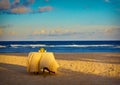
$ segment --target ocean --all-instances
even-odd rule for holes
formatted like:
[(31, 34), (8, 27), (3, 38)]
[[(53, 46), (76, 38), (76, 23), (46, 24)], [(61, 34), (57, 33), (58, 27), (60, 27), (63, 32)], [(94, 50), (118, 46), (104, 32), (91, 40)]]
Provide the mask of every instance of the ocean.
[(120, 52), (120, 41), (0, 41), (0, 53), (23, 53), (36, 52), (41, 48), (45, 48), (47, 52), (52, 52), (61, 53), (66, 52), (64, 53), (69, 52), (73, 53), (76, 52)]

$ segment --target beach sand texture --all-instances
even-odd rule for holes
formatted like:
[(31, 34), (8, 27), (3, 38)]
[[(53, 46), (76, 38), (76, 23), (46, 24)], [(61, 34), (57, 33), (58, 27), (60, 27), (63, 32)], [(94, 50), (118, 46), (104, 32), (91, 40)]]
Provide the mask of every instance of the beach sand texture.
[(0, 85), (34, 85), (69, 85), (67, 84), (72, 85), (120, 85), (120, 53), (56, 53), (54, 54), (57, 61), (60, 67), (59, 66), (58, 73), (55, 75), (51, 74), (50, 76), (49, 73), (41, 73), (37, 75), (35, 75), (31, 73), (27, 73), (26, 68), (26, 63), (28, 54), (24, 53), (1, 53), (0, 56)]

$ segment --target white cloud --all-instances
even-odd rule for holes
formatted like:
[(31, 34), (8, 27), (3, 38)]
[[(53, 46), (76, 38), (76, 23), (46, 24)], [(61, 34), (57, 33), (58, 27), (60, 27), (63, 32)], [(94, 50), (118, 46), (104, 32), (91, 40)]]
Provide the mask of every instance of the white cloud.
[(109, 29), (105, 29), (104, 32), (106, 35), (116, 35), (117, 37), (118, 33), (120, 36), (119, 32), (120, 34), (120, 28), (107, 28)]
[(119, 32), (120, 34), (120, 30), (119, 26), (79, 26), (78, 29), (67, 29), (69, 28), (65, 29), (58, 28), (56, 29), (51, 29), (47, 30), (47, 29), (36, 30), (32, 32), (32, 36), (46, 36), (51, 37), (49, 36), (54, 37), (59, 37), (57, 38), (62, 37), (60, 38), (68, 37), (74, 39), (78, 38), (79, 40), (79, 38), (82, 39), (104, 39), (102, 38), (108, 39), (106, 38), (110, 39), (111, 36), (111, 40), (113, 36), (117, 36), (118, 34)]
[(107, 29), (116, 29), (120, 28), (119, 26), (115, 26), (107, 25), (92, 25), (90, 26), (79, 26), (75, 27), (78, 28), (80, 32), (92, 32), (105, 31)]
[(5, 10), (9, 9), (10, 5), (10, 4), (9, 0), (1, 0), (0, 3), (0, 9), (4, 9)]
[(45, 29), (41, 29), (43, 30), (34, 30), (32, 33), (32, 35), (43, 35), (48, 34), (48, 31)]
[(53, 9), (52, 6), (46, 6), (42, 7), (39, 7), (39, 12), (51, 11)]
[[(0, 10), (1, 13), (12, 14), (19, 14), (30, 13), (34, 14), (35, 13), (39, 13), (51, 11), (53, 8), (52, 6), (47, 6), (39, 7), (38, 5), (38, 9), (34, 10), (32, 9), (31, 5), (34, 4), (35, 0), (26, 0), (22, 2), (19, 0), (12, 0), (14, 1), (6, 0), (0, 0), (0, 8), (1, 12)], [(49, 2), (49, 0), (45, 0), (45, 2)]]
[(10, 31), (9, 34), (10, 36), (14, 36), (17, 35), (17, 32), (13, 31)]
[(72, 34), (77, 33), (77, 32), (73, 30), (69, 30), (59, 29), (52, 29), (50, 30), (42, 29), (40, 30), (34, 30), (32, 33), (32, 35), (43, 35), (52, 36), (50, 35), (54, 36), (58, 36), (57, 35), (61, 36), (63, 35), (67, 35), (70, 34), (68, 35)]
[(18, 7), (11, 9), (11, 13), (19, 14), (26, 13), (30, 11), (31, 10), (23, 6), (19, 7)]
[[(73, 29), (65, 27), (64, 28), (60, 27), (49, 29), (51, 28), (47, 29), (48, 28), (42, 29), (32, 29), (30, 33), (30, 31), (28, 32), (29, 31), (24, 31), (24, 34), (22, 31), (24, 30), (19, 31), (14, 29), (10, 30), (12, 29), (7, 30), (9, 29), (0, 29), (0, 34), (4, 36), (2, 39), (4, 38), (4, 40), (12, 40), (10, 39), (15, 40), (120, 40), (120, 27), (118, 26), (99, 26), (95, 25), (97, 26), (76, 26), (78, 27), (77, 29)], [(74, 28), (76, 28), (75, 26)]]

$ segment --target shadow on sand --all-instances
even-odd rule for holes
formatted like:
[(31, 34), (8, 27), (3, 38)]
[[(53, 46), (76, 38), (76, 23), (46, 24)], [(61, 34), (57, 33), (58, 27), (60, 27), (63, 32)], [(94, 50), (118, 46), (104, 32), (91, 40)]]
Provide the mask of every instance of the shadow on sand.
[(0, 85), (68, 85), (66, 84), (73, 85), (119, 85), (120, 83), (119, 78), (114, 78), (104, 77), (96, 75), (90, 74), (86, 74), (79, 72), (75, 72), (71, 70), (61, 68), (57, 69), (59, 70), (59, 73), (55, 75), (53, 74), (49, 75), (49, 73), (47, 73), (47, 72), (43, 74), (44, 73), (38, 73), (40, 74), (36, 75), (32, 73), (27, 73), (26, 71), (26, 67), (16, 65), (4, 64), (0, 63)]

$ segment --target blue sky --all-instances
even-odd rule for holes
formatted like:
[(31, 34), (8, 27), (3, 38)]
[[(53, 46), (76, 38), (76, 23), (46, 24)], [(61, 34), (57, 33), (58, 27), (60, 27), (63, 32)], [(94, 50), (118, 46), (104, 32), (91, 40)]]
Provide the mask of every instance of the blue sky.
[(37, 41), (44, 40), (120, 40), (120, 12), (120, 0), (0, 0), (0, 39), (1, 41), (12, 40), (21, 40), (19, 41), (26, 40), (39, 40)]

